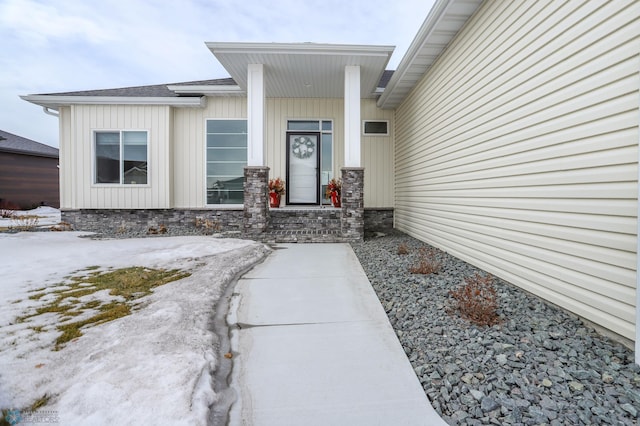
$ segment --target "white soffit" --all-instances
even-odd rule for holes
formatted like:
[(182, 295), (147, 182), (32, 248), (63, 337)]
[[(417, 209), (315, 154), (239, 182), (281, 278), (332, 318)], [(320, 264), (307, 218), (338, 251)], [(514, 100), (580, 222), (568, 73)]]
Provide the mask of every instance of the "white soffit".
[(394, 49), (392, 46), (344, 45), (305, 43), (288, 44), (278, 43), (265, 43), (207, 42), (207, 46), (243, 91), (247, 89), (247, 65), (252, 64), (263, 64), (265, 68), (265, 97), (302, 98), (340, 98), (344, 96), (344, 75), (346, 66), (361, 66), (361, 98), (375, 98), (377, 86)]
[(433, 7), (389, 82), (378, 102), (378, 106), (382, 108), (397, 108), (416, 84), (429, 69), (464, 25), (479, 7), (483, 0), (438, 0)]

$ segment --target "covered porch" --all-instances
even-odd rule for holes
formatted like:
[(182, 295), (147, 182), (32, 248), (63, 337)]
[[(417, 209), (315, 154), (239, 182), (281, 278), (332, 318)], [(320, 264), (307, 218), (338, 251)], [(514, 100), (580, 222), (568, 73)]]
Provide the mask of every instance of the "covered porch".
[[(247, 96), (247, 163), (244, 174), (243, 234), (257, 238), (284, 241), (348, 241), (361, 240), (364, 236), (364, 190), (365, 170), (362, 163), (361, 136), (361, 99), (376, 99), (380, 93), (378, 86), (393, 50), (392, 46), (367, 46), (315, 44), (207, 43), (208, 47)], [(314, 151), (296, 159), (295, 144), (289, 143), (295, 134), (288, 131), (278, 140), (267, 141), (266, 135), (268, 124), (265, 104), (268, 98), (290, 99), (297, 98), (343, 99), (343, 129), (333, 129), (331, 145), (320, 148), (325, 135), (308, 130), (299, 133), (306, 137)], [(268, 201), (268, 183), (270, 178), (286, 176), (287, 204), (285, 209), (270, 209)], [(322, 190), (330, 178), (342, 179), (341, 208), (326, 207)], [(322, 123), (320, 130), (331, 121), (329, 117), (317, 116), (318, 123)], [(300, 117), (293, 115), (285, 118), (295, 120)], [(277, 145), (286, 143), (286, 151)]]

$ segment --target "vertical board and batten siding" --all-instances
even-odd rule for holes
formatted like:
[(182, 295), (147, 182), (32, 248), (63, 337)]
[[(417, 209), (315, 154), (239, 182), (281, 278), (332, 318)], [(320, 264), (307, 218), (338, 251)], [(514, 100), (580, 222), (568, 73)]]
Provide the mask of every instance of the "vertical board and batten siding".
[(449, 252), (624, 337), (635, 341), (637, 199), (638, 187), (640, 1), (533, 1), (486, 1), (396, 111), (396, 200), (395, 227)]
[(394, 142), (393, 138), (395, 111), (378, 109), (374, 100), (363, 100), (361, 104), (361, 120), (385, 120), (389, 122), (388, 127), (389, 134), (385, 136), (361, 136), (361, 150), (362, 164), (365, 169), (364, 193), (365, 197), (365, 207), (394, 207)]
[[(266, 165), (270, 167), (270, 175), (274, 177), (286, 177), (286, 132), (287, 120), (310, 119), (333, 119), (333, 165), (334, 177), (340, 177), (340, 170), (344, 165), (344, 98), (266, 98), (265, 134), (266, 146), (265, 158)], [(378, 136), (361, 138), (361, 159), (365, 172), (364, 203), (365, 207), (393, 207), (393, 138), (392, 134), (386, 137)], [(364, 98), (361, 102), (361, 120), (385, 119), (389, 121), (393, 127), (394, 111), (377, 109), (375, 100)]]
[(74, 209), (74, 189), (73, 180), (75, 165), (74, 158), (75, 158), (72, 146), (71, 134), (72, 133), (71, 106), (59, 107), (59, 162), (60, 202), (60, 209)]
[(206, 208), (206, 119), (247, 119), (247, 100), (243, 97), (207, 97), (206, 108), (175, 108), (173, 115), (174, 120), (173, 137), (173, 208)]
[[(62, 201), (62, 208), (75, 209), (119, 209), (170, 208), (169, 151), (170, 139), (171, 115), (169, 106), (84, 105), (75, 105), (61, 108), (61, 144), (60, 148)], [(94, 185), (94, 134), (95, 130), (148, 130), (148, 185)]]

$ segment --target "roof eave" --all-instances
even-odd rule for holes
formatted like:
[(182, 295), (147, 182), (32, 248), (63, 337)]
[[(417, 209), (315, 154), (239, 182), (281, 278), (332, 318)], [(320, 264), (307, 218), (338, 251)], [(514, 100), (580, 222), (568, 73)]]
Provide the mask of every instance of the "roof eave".
[(3, 152), (13, 154), (33, 156), (40, 157), (48, 158), (59, 159), (59, 155), (53, 154), (44, 153), (27, 151), (24, 150), (8, 148), (4, 147), (0, 147), (0, 152)]
[(206, 106), (206, 98), (203, 96), (179, 97), (134, 97), (112, 96), (71, 96), (49, 95), (27, 95), (19, 97), (31, 103), (56, 110), (61, 106), (76, 105), (103, 105), (107, 104), (116, 105), (163, 105), (179, 107), (189, 107), (202, 108)]
[(390, 56), (396, 46), (382, 45), (361, 45), (339, 44), (307, 43), (255, 43), (233, 42), (204, 42), (214, 55), (217, 53), (258, 53), (283, 54), (310, 54), (343, 55)]
[(261, 64), (265, 66), (265, 96), (270, 97), (292, 98), (343, 97), (344, 85), (339, 82), (344, 76), (344, 67), (351, 65), (361, 66), (361, 92), (364, 97), (375, 97), (375, 91), (395, 47), (378, 45), (349, 45), (305, 43), (256, 43), (234, 42), (206, 42), (205, 44), (241, 89), (246, 91), (248, 87), (247, 67), (251, 64)]
[(179, 94), (188, 94), (211, 95), (239, 95), (237, 96), (246, 95), (246, 91), (243, 90), (237, 85), (168, 85), (167, 88), (172, 91)]
[[(402, 90), (406, 90), (407, 84), (406, 78), (407, 73), (412, 67), (424, 46), (428, 43), (430, 38), (436, 36), (442, 40), (445, 33), (448, 38), (441, 44), (440, 51), (428, 64), (424, 64), (421, 75), (425, 74), (433, 63), (439, 58), (441, 54), (464, 26), (479, 7), (483, 0), (438, 0), (434, 5), (417, 34), (377, 102), (378, 107), (385, 109), (396, 108), (406, 97), (407, 93), (393, 93), (398, 91), (398, 86), (404, 86)], [(453, 34), (450, 30), (451, 22), (447, 28), (448, 32), (442, 29), (446, 26), (445, 18), (460, 22), (459, 26)], [(456, 6), (460, 6), (461, 11), (452, 12)], [(409, 93), (415, 83), (412, 83)], [(448, 13), (455, 16), (447, 16)]]

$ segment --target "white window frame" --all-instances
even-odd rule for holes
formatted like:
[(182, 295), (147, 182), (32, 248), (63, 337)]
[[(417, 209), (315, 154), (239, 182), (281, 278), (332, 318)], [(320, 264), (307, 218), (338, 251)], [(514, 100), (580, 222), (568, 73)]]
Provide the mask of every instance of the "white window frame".
[[(102, 188), (107, 187), (127, 188), (144, 187), (151, 187), (151, 175), (150, 154), (151, 148), (150, 139), (151, 131), (148, 129), (139, 129), (129, 128), (125, 129), (121, 128), (111, 129), (108, 128), (104, 129), (92, 129), (92, 145), (91, 149), (92, 161), (92, 176), (91, 185)], [(124, 182), (123, 157), (122, 159), (123, 151), (123, 132), (146, 132), (146, 147), (147, 183), (143, 184), (129, 184)], [(120, 157), (119, 162), (119, 183), (97, 183), (97, 162), (96, 135), (99, 133), (114, 133), (119, 132), (119, 153)]]
[(243, 120), (247, 122), (247, 157), (246, 161), (248, 165), (248, 146), (249, 142), (248, 137), (248, 117), (226, 117), (222, 118), (216, 117), (208, 117), (204, 119), (204, 152), (203, 159), (204, 181), (204, 203), (207, 208), (214, 208), (219, 210), (226, 209), (233, 209), (233, 210), (244, 207), (244, 203), (240, 204), (209, 204), (207, 190), (208, 192), (207, 182), (208, 178), (207, 159), (208, 150), (207, 141), (207, 134), (208, 136), (207, 125), (207, 121), (234, 121)]
[[(365, 136), (389, 136), (390, 132), (389, 131), (390, 127), (389, 124), (389, 120), (363, 120), (362, 125), (362, 135)], [(366, 123), (370, 123), (371, 122), (382, 122), (386, 123), (387, 130), (386, 133), (370, 133), (366, 132)]]

